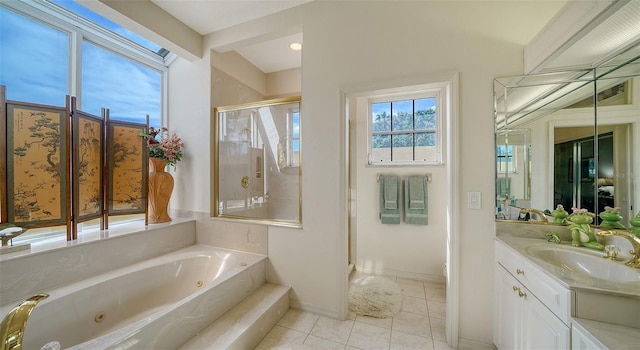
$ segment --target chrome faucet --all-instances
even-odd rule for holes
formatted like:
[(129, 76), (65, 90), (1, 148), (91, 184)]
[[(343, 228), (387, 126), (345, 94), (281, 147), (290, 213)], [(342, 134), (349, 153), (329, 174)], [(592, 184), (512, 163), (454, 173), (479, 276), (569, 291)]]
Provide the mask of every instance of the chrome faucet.
[(613, 230), (609, 230), (605, 231), (600, 231), (595, 233), (596, 235), (601, 237), (610, 236), (618, 236), (623, 237), (630, 241), (633, 248), (633, 250), (629, 252), (632, 256), (631, 260), (625, 263), (628, 267), (629, 266), (636, 268), (640, 268), (640, 238), (630, 233), (625, 231)]
[(42, 293), (43, 294), (38, 294), (27, 299), (12, 309), (3, 319), (0, 324), (0, 350), (22, 350), (22, 340), (28, 319), (34, 307), (42, 300), (48, 297), (48, 294)]

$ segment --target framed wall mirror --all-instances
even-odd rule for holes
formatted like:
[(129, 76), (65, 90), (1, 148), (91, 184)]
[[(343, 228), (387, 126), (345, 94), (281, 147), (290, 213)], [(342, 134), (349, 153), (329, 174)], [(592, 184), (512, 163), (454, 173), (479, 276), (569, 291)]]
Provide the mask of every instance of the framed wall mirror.
[[(598, 215), (606, 206), (619, 208), (623, 226), (629, 227), (629, 219), (634, 217), (640, 208), (640, 110), (640, 47), (633, 47), (595, 68), (570, 70), (545, 74), (500, 78), (494, 80), (496, 153), (496, 220), (520, 220), (522, 209), (533, 209), (539, 212), (552, 212), (559, 203), (570, 213), (572, 207), (583, 208)], [(540, 219), (550, 221), (552, 217), (548, 216)]]
[(287, 98), (262, 101), (240, 105), (219, 107), (214, 108), (214, 163), (212, 216), (217, 217), (244, 220), (268, 224), (301, 227), (301, 171), (300, 97)]

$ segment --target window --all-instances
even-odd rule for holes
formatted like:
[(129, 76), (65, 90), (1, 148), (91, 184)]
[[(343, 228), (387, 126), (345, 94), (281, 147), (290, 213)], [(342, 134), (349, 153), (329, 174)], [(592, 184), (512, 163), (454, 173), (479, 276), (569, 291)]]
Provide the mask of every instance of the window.
[(369, 164), (441, 164), (440, 148), (441, 143), (439, 130), (441, 122), (440, 101), (440, 91), (433, 91), (417, 96), (403, 96), (375, 98), (369, 101), (370, 111), (370, 143)]
[(83, 53), (82, 58), (82, 110), (99, 116), (102, 107), (108, 107), (110, 111), (110, 118), (134, 122), (145, 122), (146, 115), (150, 115), (150, 125), (155, 126), (160, 126), (161, 105), (161, 73), (116, 54), (93, 44), (85, 41), (82, 46)]
[[(163, 48), (125, 29), (70, 0), (16, 0), (12, 1), (0, 1), (0, 84), (7, 86), (7, 99), (56, 106), (65, 106), (65, 95), (76, 96), (79, 109), (99, 116), (102, 108), (110, 108), (110, 118), (144, 123), (148, 114), (152, 125), (160, 127), (166, 93), (165, 83), (168, 66), (175, 56)], [(59, 239), (62, 227), (33, 228), (19, 237), (16, 241), (47, 238)], [(139, 219), (141, 215), (128, 215), (110, 219), (111, 224)], [(97, 220), (82, 223), (86, 227), (97, 227)]]
[(7, 86), (7, 99), (60, 106), (65, 104), (65, 94), (76, 96), (79, 109), (98, 116), (102, 108), (109, 108), (112, 119), (140, 122), (144, 122), (149, 114), (151, 125), (161, 126), (164, 93), (163, 82), (168, 64), (175, 55), (155, 44), (142, 38), (70, 0), (41, 0), (23, 1), (0, 2), (0, 40), (2, 47), (0, 54), (0, 84)]
[(7, 86), (7, 99), (52, 105), (60, 105), (64, 103), (69, 84), (69, 49), (70, 33), (55, 28), (0, 7), (0, 41), (2, 45), (0, 52), (0, 84)]
[(291, 135), (290, 140), (288, 147), (288, 152), (289, 166), (299, 166), (300, 158), (300, 114), (299, 110), (295, 110), (288, 114), (288, 128), (287, 135)]
[(514, 146), (510, 145), (498, 145), (496, 150), (497, 158), (497, 173), (516, 173), (516, 166), (515, 157)]

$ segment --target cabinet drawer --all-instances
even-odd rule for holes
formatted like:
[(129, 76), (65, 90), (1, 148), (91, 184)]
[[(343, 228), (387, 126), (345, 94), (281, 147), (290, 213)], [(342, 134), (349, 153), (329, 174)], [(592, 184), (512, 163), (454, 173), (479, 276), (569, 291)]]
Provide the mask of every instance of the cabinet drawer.
[(496, 261), (508, 271), (563, 322), (568, 326), (570, 322), (571, 310), (570, 306), (571, 300), (571, 291), (553, 279), (533, 263), (511, 248), (506, 245), (502, 242), (496, 240)]

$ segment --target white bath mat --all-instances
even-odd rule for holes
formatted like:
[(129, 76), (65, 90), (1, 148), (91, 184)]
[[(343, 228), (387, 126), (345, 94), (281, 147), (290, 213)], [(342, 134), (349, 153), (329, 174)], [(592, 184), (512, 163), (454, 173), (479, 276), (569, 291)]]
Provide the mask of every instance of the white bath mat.
[(381, 318), (393, 317), (400, 312), (402, 305), (402, 291), (396, 283), (386, 278), (377, 276), (364, 276), (353, 279), (350, 284), (349, 291), (349, 310), (359, 315)]

